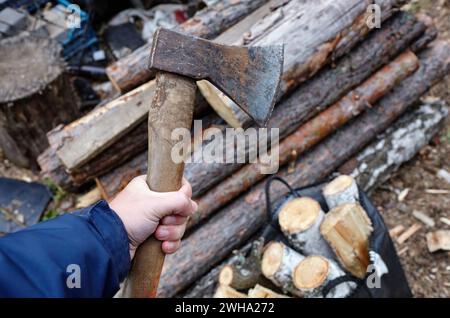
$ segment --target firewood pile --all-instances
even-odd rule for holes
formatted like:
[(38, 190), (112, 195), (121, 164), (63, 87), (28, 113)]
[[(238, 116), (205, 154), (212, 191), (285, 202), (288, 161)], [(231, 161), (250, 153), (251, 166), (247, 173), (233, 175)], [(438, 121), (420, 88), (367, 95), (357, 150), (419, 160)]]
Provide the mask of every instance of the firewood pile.
[[(190, 220), (188, 232), (179, 251), (166, 259), (159, 290), (161, 297), (183, 296), (188, 297), (218, 296), (253, 297), (318, 296), (327, 281), (346, 272), (359, 278), (367, 265), (366, 249), (358, 249), (358, 253), (345, 254), (360, 243), (365, 246), (372, 227), (355, 200), (355, 183), (367, 193), (389, 178), (396, 169), (430, 141), (448, 115), (447, 106), (439, 100), (420, 98), (450, 72), (450, 43), (440, 40), (432, 19), (423, 15), (414, 15), (402, 10), (405, 0), (335, 0), (313, 1), (283, 0), (225, 0), (205, 8), (177, 27), (180, 31), (226, 44), (258, 46), (284, 43), (284, 68), (277, 102), (267, 128), (278, 128), (280, 140), (278, 145), (280, 169), (278, 174), (295, 188), (317, 183), (340, 173), (350, 176), (337, 179), (323, 190), (332, 211), (324, 214), (314, 201), (304, 198), (292, 201), (283, 208), (279, 222), (289, 244), (273, 242), (263, 247), (254, 242), (254, 236), (266, 220), (264, 186), (267, 175), (261, 173), (263, 163), (186, 163), (185, 176), (193, 186), (194, 198), (199, 204), (198, 213)], [(70, 124), (59, 126), (47, 133), (49, 147), (36, 158), (44, 177), (49, 178), (66, 190), (78, 192), (95, 183), (95, 192), (110, 201), (132, 178), (147, 172), (147, 112), (155, 91), (154, 73), (146, 68), (151, 42), (109, 65), (107, 72), (113, 86), (121, 95), (104, 103)], [(194, 135), (191, 157), (195, 158), (208, 141), (201, 140), (211, 129), (246, 128), (254, 126), (249, 117), (230, 100), (208, 82), (200, 81), (194, 119), (203, 121), (200, 136)], [(354, 222), (344, 227), (358, 232), (360, 241), (335, 243), (336, 229), (343, 222)], [(274, 185), (271, 194), (274, 202), (286, 195), (286, 188)], [(373, 25), (373, 12), (367, 9), (374, 2), (380, 9), (379, 28)], [(347, 296), (354, 287), (349, 283), (334, 291), (336, 297)], [(240, 276), (246, 271), (260, 273), (257, 281)], [(245, 262), (250, 257), (252, 265)]]

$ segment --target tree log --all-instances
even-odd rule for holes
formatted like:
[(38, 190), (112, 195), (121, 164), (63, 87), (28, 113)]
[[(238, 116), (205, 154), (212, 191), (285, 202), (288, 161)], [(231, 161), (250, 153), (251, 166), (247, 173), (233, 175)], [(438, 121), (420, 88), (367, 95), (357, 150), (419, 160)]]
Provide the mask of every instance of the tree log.
[[(177, 30), (191, 35), (210, 39), (215, 37), (228, 28), (242, 19), (256, 9), (264, 4), (268, 0), (225, 0), (219, 2), (215, 5), (198, 12), (195, 16), (185, 22), (176, 28)], [(110, 80), (117, 89), (121, 92), (126, 92), (151, 79), (156, 74), (148, 68), (148, 62), (152, 44), (150, 42), (143, 46), (111, 65), (106, 70), (107, 74)]]
[(248, 256), (242, 255), (241, 259), (234, 264), (227, 264), (220, 271), (218, 279), (219, 284), (229, 286), (238, 290), (243, 290), (251, 288), (261, 281), (261, 260), (264, 241), (260, 240), (256, 240), (252, 243), (252, 247)]
[(359, 202), (359, 195), (357, 183), (353, 177), (345, 175), (341, 175), (336, 178), (326, 185), (323, 190), (323, 194), (327, 203), (329, 209), (332, 209), (342, 204), (349, 203), (354, 203)]
[(288, 296), (277, 293), (268, 288), (265, 287), (258, 284), (253, 288), (248, 291), (248, 297), (251, 298), (289, 298)]
[(404, 163), (410, 160), (421, 148), (425, 146), (440, 129), (448, 114), (448, 110), (444, 102), (440, 101), (430, 101), (407, 113), (374, 141), (366, 147), (355, 157), (351, 159), (338, 170), (342, 173), (347, 173), (354, 177), (360, 186), (364, 191), (369, 193), (390, 178), (397, 169)]
[(371, 222), (363, 208), (357, 203), (349, 203), (340, 205), (330, 210), (326, 216), (320, 227), (320, 232), (327, 242), (329, 243), (343, 267), (353, 275), (361, 279), (365, 277), (369, 261), (369, 239), (373, 230)]
[[(450, 45), (444, 41), (436, 41), (425, 51), (420, 54), (421, 65), (415, 73), (401, 83), (390, 93), (381, 99), (376, 106), (362, 114), (357, 120), (344, 127), (324, 141), (301, 158), (294, 167), (294, 172), (288, 175), (285, 168), (279, 173), (294, 187), (298, 187), (313, 184), (326, 177), (367, 144), (379, 133), (383, 131), (411, 105), (433, 85), (450, 72)], [(165, 297), (174, 295), (191, 284), (240, 245), (259, 229), (266, 219), (264, 193), (264, 182), (260, 182), (248, 193), (222, 209), (200, 228), (182, 241), (181, 246), (177, 253), (167, 256), (159, 288), (159, 295)], [(273, 200), (277, 200), (286, 194), (286, 189), (280, 185), (275, 184), (271, 191)]]
[[(341, 98), (346, 92), (366, 79), (384, 64), (389, 61), (407, 47), (424, 32), (425, 28), (424, 24), (419, 22), (412, 16), (406, 13), (401, 12), (385, 23), (383, 28), (371, 34), (365, 41), (337, 63), (335, 68), (328, 67), (297, 89), (290, 97), (283, 101), (276, 107), (269, 123), (269, 127), (279, 127), (281, 139), (291, 133), (302, 123)], [(229, 175), (238, 170), (243, 164), (186, 164), (185, 176), (192, 184), (195, 198), (197, 197)], [(103, 177), (99, 179), (109, 197), (113, 196), (119, 189), (113, 185), (128, 183), (122, 173), (127, 170), (126, 166), (110, 172), (102, 183)], [(146, 160), (141, 161), (143, 171), (145, 171)], [(143, 154), (140, 158), (145, 158)]]
[(38, 37), (27, 34), (5, 39), (0, 46), (0, 147), (7, 158), (12, 162), (23, 167), (36, 167), (36, 158), (48, 145), (46, 133), (58, 124), (69, 122), (80, 115), (79, 108), (80, 103), (77, 99), (68, 75), (64, 73), (65, 65), (60, 56), (61, 46), (50, 39)]
[[(384, 21), (392, 15), (393, 9), (403, 2), (394, 0), (361, 1), (349, 0), (338, 1), (326, 0), (324, 1), (292, 1), (274, 11), (255, 24), (248, 32), (245, 41), (240, 41), (248, 45), (261, 46), (281, 43), (285, 43), (285, 55), (283, 73), (278, 98), (293, 90), (300, 83), (311, 77), (333, 58), (337, 59), (349, 52), (355, 44), (365, 37), (370, 30), (366, 21), (371, 13), (367, 9), (369, 4), (376, 3), (381, 7), (381, 20)], [(251, 119), (232, 101), (225, 95), (209, 83), (203, 82), (198, 86), (210, 104), (227, 123), (236, 128), (244, 128), (251, 123)]]
[[(281, 142), (275, 151), (279, 151), (279, 166), (284, 165), (289, 162), (293, 151), (298, 155), (303, 153), (350, 120), (391, 90), (397, 83), (413, 72), (418, 66), (417, 56), (410, 52), (406, 52), (376, 73), (354, 90), (350, 92), (341, 100), (298, 128), (295, 132)], [(196, 225), (220, 207), (248, 189), (258, 181), (264, 178), (261, 164), (251, 164), (242, 168), (210, 190), (197, 200), (199, 205), (198, 212), (190, 220), (189, 227)]]
[(270, 242), (265, 249), (262, 260), (261, 267), (263, 275), (270, 280), (277, 286), (281, 288), (283, 292), (287, 292), (300, 297), (304, 295), (294, 286), (293, 279), (293, 274), (296, 267), (305, 257), (282, 243), (276, 242)]
[[(308, 256), (295, 267), (293, 274), (293, 281), (294, 285), (302, 296), (306, 298), (323, 298), (323, 288), (331, 281), (345, 275), (345, 272), (340, 268), (338, 264), (333, 261), (320, 256)], [(347, 282), (338, 285), (329, 292), (326, 296), (328, 298), (344, 298), (349, 296), (356, 287), (355, 282)]]
[(291, 244), (292, 247), (305, 256), (314, 255), (321, 255), (327, 258), (333, 259), (334, 257), (333, 253), (325, 240), (323, 239), (319, 230), (321, 224), (325, 216), (318, 202), (310, 198), (304, 197), (306, 198), (295, 198), (289, 201), (282, 206), (278, 218), (280, 227), (282, 231)]

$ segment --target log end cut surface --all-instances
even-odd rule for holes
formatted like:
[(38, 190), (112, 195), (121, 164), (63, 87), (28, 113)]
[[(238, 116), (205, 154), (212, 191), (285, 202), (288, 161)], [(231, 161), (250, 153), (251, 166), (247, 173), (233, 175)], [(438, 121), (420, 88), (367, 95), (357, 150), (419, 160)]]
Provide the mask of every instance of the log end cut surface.
[(283, 257), (284, 250), (284, 246), (280, 243), (274, 242), (268, 245), (265, 251), (262, 259), (261, 268), (263, 273), (265, 277), (271, 277), (277, 272), (281, 265)]
[(60, 75), (63, 70), (64, 65), (60, 55), (61, 46), (50, 39), (25, 35), (14, 37), (1, 41), (0, 48), (0, 103), (11, 102), (31, 95), (43, 89), (50, 83)]
[(295, 233), (306, 230), (313, 225), (317, 218), (321, 210), (320, 206), (318, 202), (310, 198), (297, 198), (290, 201), (285, 204), (279, 214), (279, 223), (281, 228), (286, 231), (290, 233)]
[(329, 268), (329, 262), (325, 258), (318, 256), (309, 256), (304, 259), (295, 269), (293, 276), (293, 282), (296, 287), (300, 289), (312, 289), (317, 287), (321, 285), (327, 277)]
[(354, 181), (354, 180), (351, 176), (345, 175), (341, 175), (336, 178), (329, 183), (324, 187), (323, 192), (325, 196), (329, 195), (333, 195), (341, 192), (351, 186)]

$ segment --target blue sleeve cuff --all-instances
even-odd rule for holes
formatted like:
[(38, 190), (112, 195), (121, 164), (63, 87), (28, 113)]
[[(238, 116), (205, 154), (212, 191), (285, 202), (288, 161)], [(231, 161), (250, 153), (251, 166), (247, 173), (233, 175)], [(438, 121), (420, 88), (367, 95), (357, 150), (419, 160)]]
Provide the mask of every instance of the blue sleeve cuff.
[(96, 229), (102, 238), (105, 246), (111, 256), (113, 264), (117, 271), (120, 281), (124, 280), (128, 273), (131, 265), (128, 236), (123, 223), (117, 214), (111, 209), (106, 201), (102, 200), (89, 208), (78, 211), (74, 213), (88, 218), (91, 223)]

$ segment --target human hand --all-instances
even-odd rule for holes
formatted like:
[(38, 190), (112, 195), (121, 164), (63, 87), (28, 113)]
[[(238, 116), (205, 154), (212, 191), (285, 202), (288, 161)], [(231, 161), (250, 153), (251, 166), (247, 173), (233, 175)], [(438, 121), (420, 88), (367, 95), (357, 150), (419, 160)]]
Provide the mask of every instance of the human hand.
[(137, 247), (153, 234), (155, 234), (156, 239), (162, 241), (162, 248), (165, 253), (170, 254), (175, 252), (179, 248), (181, 239), (185, 231), (188, 217), (194, 213), (197, 209), (197, 204), (191, 200), (192, 194), (192, 189), (189, 183), (184, 179), (180, 190), (172, 192), (155, 192), (150, 190), (146, 182), (146, 176), (140, 176), (133, 179), (109, 204), (123, 222), (130, 241), (130, 254), (132, 259)]

